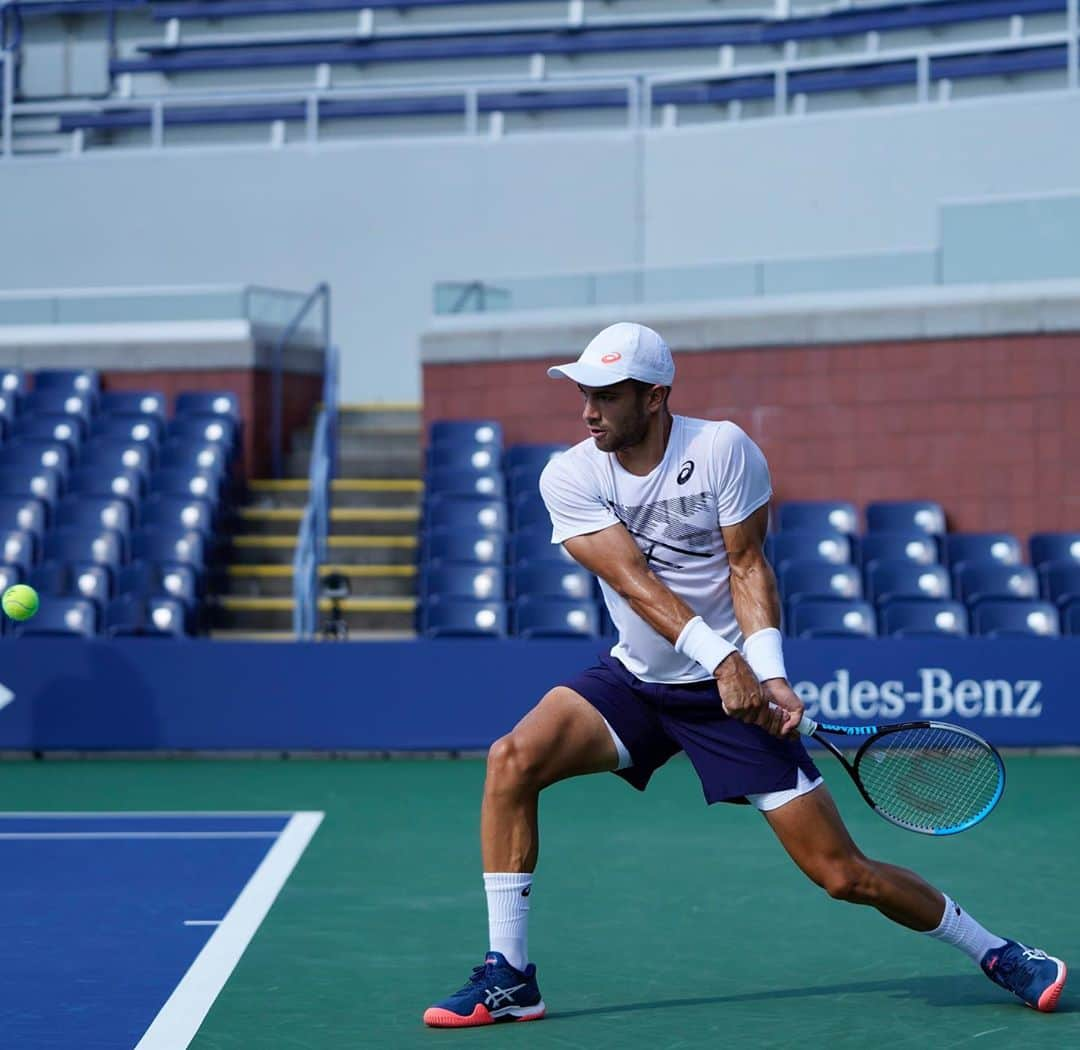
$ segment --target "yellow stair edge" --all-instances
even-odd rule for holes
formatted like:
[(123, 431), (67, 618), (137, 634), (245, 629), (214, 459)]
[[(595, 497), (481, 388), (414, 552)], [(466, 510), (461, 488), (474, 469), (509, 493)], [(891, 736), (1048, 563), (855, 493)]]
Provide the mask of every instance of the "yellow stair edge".
[[(399, 547), (416, 547), (418, 543), (416, 536), (331, 536), (327, 538), (329, 547), (346, 548)], [(276, 535), (233, 536), (232, 544), (238, 547), (268, 547), (272, 548), (295, 547), (297, 540), (295, 535), (284, 536)]]
[[(330, 516), (332, 521), (418, 521), (421, 513), (417, 508), (331, 508)], [(300, 521), (305, 513), (305, 508), (256, 508), (246, 507), (239, 510), (239, 517), (251, 520), (263, 520)]]
[[(417, 599), (413, 597), (395, 597), (393, 598), (347, 598), (340, 601), (337, 606), (345, 612), (412, 612), (416, 607)], [(222, 608), (234, 611), (291, 611), (294, 607), (294, 599), (289, 597), (256, 597), (223, 595), (217, 599), (217, 604)], [(320, 599), (319, 604), (320, 611), (328, 611), (332, 609), (332, 602), (328, 599)]]
[[(348, 576), (375, 577), (409, 577), (417, 575), (417, 567), (413, 565), (370, 565), (324, 564), (318, 569), (322, 575), (336, 573)], [(244, 577), (291, 577), (293, 573), (293, 566), (285, 564), (268, 564), (266, 565), (231, 565), (226, 568), (229, 575)]]
[(369, 412), (392, 411), (421, 411), (422, 405), (418, 402), (390, 402), (380, 403), (363, 402), (359, 403), (338, 403), (338, 412)]
[[(338, 478), (331, 482), (332, 492), (369, 492), (384, 491), (417, 492), (423, 491), (424, 483), (419, 479), (385, 478)], [(262, 492), (288, 492), (309, 491), (309, 479), (291, 478), (289, 479), (254, 479), (248, 482), (249, 488)]]

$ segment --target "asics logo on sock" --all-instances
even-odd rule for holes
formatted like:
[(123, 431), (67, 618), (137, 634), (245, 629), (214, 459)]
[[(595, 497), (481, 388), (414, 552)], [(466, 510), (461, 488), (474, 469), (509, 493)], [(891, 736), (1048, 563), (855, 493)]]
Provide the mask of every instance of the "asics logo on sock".
[(503, 989), (496, 986), (485, 993), (486, 1004), (489, 1008), (501, 1006), (505, 1003), (513, 1001), (513, 993), (527, 986), (525, 982), (511, 988)]
[(524, 897), (528, 897), (531, 892), (531, 885), (523, 890), (521, 895)]

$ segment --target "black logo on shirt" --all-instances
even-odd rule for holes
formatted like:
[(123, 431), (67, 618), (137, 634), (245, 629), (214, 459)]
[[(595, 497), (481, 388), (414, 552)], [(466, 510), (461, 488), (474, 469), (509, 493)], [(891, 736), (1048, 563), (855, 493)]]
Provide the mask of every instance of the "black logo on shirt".
[(677, 484), (681, 485), (687, 482), (694, 472), (694, 465), (693, 461), (686, 461), (681, 467), (677, 477)]

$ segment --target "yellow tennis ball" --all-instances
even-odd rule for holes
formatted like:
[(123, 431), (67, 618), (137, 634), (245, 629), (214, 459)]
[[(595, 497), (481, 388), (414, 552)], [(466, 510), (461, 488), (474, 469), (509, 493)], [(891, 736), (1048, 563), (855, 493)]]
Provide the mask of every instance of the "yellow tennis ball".
[(13, 620), (20, 621), (29, 620), (39, 609), (39, 596), (33, 588), (24, 584), (16, 584), (7, 589), (0, 600), (4, 613)]

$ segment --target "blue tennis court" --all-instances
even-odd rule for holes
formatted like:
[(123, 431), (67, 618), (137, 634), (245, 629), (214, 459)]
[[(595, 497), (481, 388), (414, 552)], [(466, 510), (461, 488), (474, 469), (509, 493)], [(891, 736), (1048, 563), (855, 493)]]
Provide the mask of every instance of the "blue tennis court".
[(321, 821), (322, 813), (8, 814), (0, 814), (0, 987), (5, 1045), (23, 1047), (148, 1048), (183, 1047), (190, 1041)]

